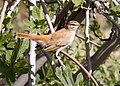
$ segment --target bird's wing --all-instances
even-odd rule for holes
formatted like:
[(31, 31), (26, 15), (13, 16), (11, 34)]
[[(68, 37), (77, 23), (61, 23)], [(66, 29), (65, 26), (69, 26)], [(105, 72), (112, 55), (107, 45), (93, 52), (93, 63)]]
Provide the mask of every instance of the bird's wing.
[(65, 33), (66, 29), (62, 29), (58, 31), (56, 31), (56, 32), (51, 34), (51, 38), (50, 39), (46, 45), (44, 50), (50, 52), (48, 51), (52, 51), (58, 49), (58, 48), (67, 44), (69, 43), (66, 43), (66, 40), (64, 40), (64, 36), (66, 32)]
[(71, 35), (68, 30), (64, 29), (62, 29), (56, 32), (57, 33), (52, 34), (51, 39), (53, 39), (53, 40), (55, 44), (55, 45), (59, 46), (63, 46), (67, 45), (70, 41)]

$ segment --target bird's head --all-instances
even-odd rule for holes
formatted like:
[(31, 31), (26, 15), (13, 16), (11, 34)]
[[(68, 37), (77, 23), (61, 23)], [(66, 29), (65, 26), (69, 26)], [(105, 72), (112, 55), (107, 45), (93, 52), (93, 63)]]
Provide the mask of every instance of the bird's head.
[(72, 30), (77, 30), (77, 29), (80, 25), (77, 21), (73, 20), (72, 20), (68, 22), (66, 26), (67, 29)]

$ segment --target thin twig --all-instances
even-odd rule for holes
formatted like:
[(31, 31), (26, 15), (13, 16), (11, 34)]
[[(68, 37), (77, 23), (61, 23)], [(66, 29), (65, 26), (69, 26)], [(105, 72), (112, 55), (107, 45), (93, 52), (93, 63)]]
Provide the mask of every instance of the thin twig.
[[(55, 31), (53, 28), (53, 26), (48, 13), (47, 9), (45, 5), (45, 1), (44, 0), (40, 0), (42, 5), (44, 14), (48, 23), (48, 25), (51, 31), (51, 33), (54, 33)], [(55, 64), (53, 60), (51, 58), (47, 52), (43, 51), (44, 54), (48, 60), (50, 64), (53, 71), (53, 73), (56, 79), (57, 79), (56, 75), (55, 74)]]
[(119, 29), (120, 29), (120, 25), (113, 19), (109, 16), (108, 16), (102, 12), (99, 14), (101, 14), (106, 17), (109, 21), (113, 23), (113, 25), (114, 25)]
[(14, 0), (12, 4), (7, 13), (7, 16), (11, 17), (11, 14), (14, 9), (20, 1), (21, 0)]
[(120, 5), (117, 1), (118, 0), (112, 0), (116, 6)]
[(47, 9), (45, 5), (45, 1), (43, 0), (39, 0), (41, 1), (41, 5), (42, 5), (45, 17), (47, 21), (49, 27), (51, 31), (51, 33), (54, 33), (55, 31), (53, 27), (52, 23), (49, 16)]
[(64, 18), (64, 16), (68, 13), (68, 9), (69, 11), (71, 7), (72, 8), (74, 4), (73, 4), (71, 0), (68, 2), (68, 3), (62, 10), (56, 18), (55, 23), (54, 21), (54, 26), (55, 26), (60, 22), (58, 21), (62, 21), (60, 20)]
[(84, 68), (84, 66), (79, 63), (80, 62), (76, 60), (78, 59), (76, 59), (73, 57), (72, 57), (64, 51), (62, 50), (61, 52), (70, 59), (78, 65), (85, 73), (88, 77), (90, 77), (93, 82), (96, 86), (98, 86), (98, 84), (91, 74)]
[(60, 13), (60, 10), (61, 6), (59, 6), (56, 11), (54, 15), (53, 16), (52, 20), (51, 20), (54, 25), (55, 22), (57, 17)]
[(50, 54), (44, 51), (43, 52), (49, 62), (53, 72), (53, 74), (56, 80), (59, 80), (55, 74), (55, 67), (56, 69), (55, 63), (52, 59), (50, 55), (48, 55)]
[[(120, 27), (120, 25), (116, 23), (115, 19), (114, 21), (110, 16), (107, 16), (106, 13), (105, 15), (103, 11), (100, 11), (100, 15), (101, 14), (104, 16), (110, 21), (119, 29)], [(99, 1), (95, 1), (94, 3), (97, 8), (99, 8), (101, 5)]]
[[(100, 45), (92, 41), (89, 41), (89, 42), (99, 48), (100, 46)], [(77, 34), (76, 33), (76, 37), (81, 38), (79, 39), (85, 40), (85, 38), (80, 36)]]
[(0, 20), (0, 33), (2, 29), (2, 23), (4, 19), (5, 13), (8, 3), (8, 2), (9, 1), (5, 0), (3, 9), (2, 10)]
[[(94, 72), (107, 58), (108, 60), (108, 57), (113, 50), (120, 44), (120, 39), (116, 37), (116, 36), (115, 32), (111, 40), (105, 42), (97, 51), (91, 58), (93, 70)], [(75, 74), (75, 77), (83, 70), (79, 69)], [(88, 66), (86, 62), (84, 65), (85, 68)]]
[(116, 31), (112, 28), (111, 31), (110, 36), (107, 38), (102, 38), (98, 35), (97, 34), (95, 31), (93, 31), (94, 35), (102, 41), (107, 41), (111, 40), (112, 37), (114, 32)]
[[(41, 2), (42, 8), (43, 6), (43, 11), (47, 21), (49, 28), (51, 31), (51, 33), (54, 33), (55, 31), (53, 27), (52, 22), (50, 19), (49, 14), (45, 5), (45, 1), (44, 0), (40, 0)], [(51, 58), (48, 53), (43, 51), (43, 52), (46, 56), (50, 64), (54, 74), (54, 75), (57, 80), (55, 73), (55, 66), (54, 62)]]

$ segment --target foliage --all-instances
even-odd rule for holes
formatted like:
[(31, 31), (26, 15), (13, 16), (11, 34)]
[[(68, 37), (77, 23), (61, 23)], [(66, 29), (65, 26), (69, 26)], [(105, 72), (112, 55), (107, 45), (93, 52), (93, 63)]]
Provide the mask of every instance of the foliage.
[(11, 19), (7, 17), (8, 18), (4, 18), (6, 19), (3, 21), (7, 23), (4, 23), (4, 30), (5, 28), (4, 34), (3, 32), (0, 36), (1, 40), (0, 38), (0, 55), (1, 53), (0, 58), (0, 73), (1, 71), (0, 75), (1, 77), (5, 77), (9, 85), (11, 86), (11, 84), (10, 83), (15, 81), (16, 79), (16, 77), (18, 77), (22, 74), (27, 73), (28, 69), (28, 67), (26, 63), (27, 63), (24, 59), (24, 54), (25, 52), (28, 48), (29, 42), (25, 40), (21, 41), (20, 39), (15, 39), (15, 34), (11, 32), (12, 24), (11, 26), (12, 19)]
[(115, 17), (120, 17), (120, 6), (118, 5), (119, 6), (112, 7), (110, 10), (110, 15), (117, 16)]
[[(101, 65), (99, 69), (97, 70), (99, 71), (96, 71), (95, 75), (98, 80), (102, 82), (101, 83), (105, 85), (106, 86), (110, 86), (119, 85), (120, 83), (120, 78), (119, 80), (120, 74), (119, 76), (120, 65), (119, 67), (120, 63), (120, 60), (119, 62), (120, 59), (116, 59), (111, 58), (112, 61), (108, 64), (106, 61), (105, 65)], [(106, 66), (107, 65), (109, 66)]]
[(77, 6), (81, 5), (84, 1), (85, 0), (72, 0), (75, 5), (76, 6)]
[[(29, 47), (29, 41), (25, 39), (20, 39), (16, 38), (16, 32), (21, 31), (19, 32), (23, 32), (27, 31), (33, 33), (31, 32), (36, 32), (39, 34), (46, 34), (46, 29), (48, 26), (46, 21), (44, 17), (43, 11), (41, 6), (35, 6), (32, 11), (33, 20), (30, 20), (27, 18), (22, 19), (23, 27), (24, 25), (25, 29), (21, 28), (21, 30), (16, 31), (16, 27), (15, 25), (20, 22), (14, 22), (17, 17), (15, 17), (19, 14), (15, 12), (14, 11), (11, 18), (6, 16), (2, 24), (2, 28), (3, 30), (0, 34), (0, 78), (5, 78), (6, 80), (6, 85), (11, 86), (12, 86), (15, 81), (23, 74), (28, 73), (28, 61), (26, 58), (28, 57)], [(55, 76), (50, 65), (48, 62), (46, 63), (37, 71), (36, 76), (36, 84), (39, 86), (57, 86), (55, 85), (64, 86), (83, 86), (84, 84), (83, 77), (81, 73), (77, 75), (76, 80), (74, 80), (73, 76), (79, 68), (78, 68), (76, 64), (75, 64), (64, 56), (63, 54), (60, 54), (61, 57), (66, 66), (65, 70), (63, 70), (59, 67), (56, 68)], [(96, 79), (104, 86), (113, 86), (119, 84), (120, 84), (120, 73), (119, 75), (120, 69), (120, 61), (117, 57), (117, 54), (115, 57), (117, 58), (112, 58), (114, 56), (112, 55), (111, 55), (111, 59), (109, 59), (96, 70), (93, 74), (95, 74)], [(66, 50), (69, 54), (77, 59), (81, 62), (85, 62), (86, 52), (85, 45), (83, 40), (76, 38), (75, 37), (75, 42), (69, 47)], [(99, 16), (98, 19), (91, 21), (90, 32), (90, 40), (100, 45), (103, 43), (103, 42), (96, 38), (92, 31), (93, 31), (97, 32), (100, 36), (104, 37), (106, 36), (105, 32), (106, 32), (108, 37), (108, 33), (110, 28), (108, 29), (103, 29), (107, 26), (102, 26), (103, 27), (102, 29), (99, 23)], [(53, 3), (49, 5), (47, 5), (47, 8), (49, 12), (51, 18), (53, 17), (56, 11), (59, 6), (59, 4), (62, 4), (64, 8), (65, 7), (67, 3), (66, 1), (63, 5), (60, 1), (58, 5), (58, 3)], [(115, 6), (111, 8), (110, 7), (109, 14), (114, 16), (116, 17), (120, 17), (120, 6)], [(85, 0), (72, 0), (75, 5), (74, 7), (77, 8), (83, 6), (83, 2), (85, 5)], [(91, 50), (90, 48), (91, 56), (98, 50), (98, 46), (96, 46), (92, 44), (90, 44)], [(79, 34), (84, 37), (84, 27), (79, 30), (78, 31)], [(58, 64), (55, 59), (53, 54), (52, 58), (55, 62), (55, 64)], [(76, 9), (72, 8), (71, 13)], [(106, 22), (102, 22), (102, 25), (104, 23)], [(108, 22), (106, 24), (109, 26)], [(55, 78), (56, 75), (58, 79)], [(115, 50), (118, 52), (120, 51)], [(116, 48), (119, 49), (119, 47)]]
[(64, 86), (83, 86), (82, 77), (79, 73), (78, 75), (75, 82), (74, 83), (72, 71), (70, 68), (65, 68), (62, 72), (62, 69), (57, 67), (56, 70), (56, 74), (57, 76), (60, 80)]

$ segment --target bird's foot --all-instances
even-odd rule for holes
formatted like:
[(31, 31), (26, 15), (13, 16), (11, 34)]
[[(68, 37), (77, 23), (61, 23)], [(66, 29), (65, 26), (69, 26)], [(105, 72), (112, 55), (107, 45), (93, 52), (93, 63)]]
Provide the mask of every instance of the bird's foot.
[(60, 57), (61, 56), (56, 56), (63, 70), (65, 67), (65, 66), (63, 62)]

